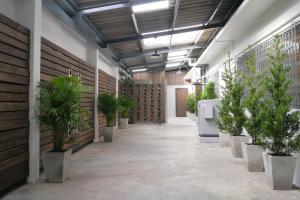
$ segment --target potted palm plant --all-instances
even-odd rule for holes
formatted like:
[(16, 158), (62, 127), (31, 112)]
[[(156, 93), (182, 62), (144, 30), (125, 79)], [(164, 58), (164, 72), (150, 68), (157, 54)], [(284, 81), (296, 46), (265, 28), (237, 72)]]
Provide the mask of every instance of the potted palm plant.
[(299, 112), (291, 112), (291, 106), (292, 98), (289, 90), (292, 82), (286, 78), (290, 68), (286, 61), (288, 56), (284, 53), (282, 42), (281, 44), (279, 37), (275, 37), (271, 50), (268, 56), (268, 60), (269, 66), (267, 70), (268, 74), (265, 78), (265, 86), (268, 94), (264, 100), (262, 108), (262, 115), (264, 119), (262, 123), (262, 136), (267, 150), (263, 154), (264, 165), (266, 174), (267, 180), (273, 189), (290, 189), (292, 188), (296, 162), (296, 156), (293, 155), (296, 150), (299, 149), (299, 144), (300, 137), (297, 133), (299, 126)]
[(120, 115), (120, 128), (122, 129), (126, 129), (128, 126), (128, 121), (129, 113), (134, 107), (134, 101), (131, 97), (123, 95), (117, 98), (118, 110), (118, 111)]
[(247, 74), (244, 74), (244, 78), (246, 87), (247, 95), (244, 96), (243, 102), (246, 109), (246, 120), (244, 126), (251, 138), (251, 143), (242, 143), (242, 147), (244, 160), (246, 167), (248, 171), (259, 172), (264, 170), (262, 154), (264, 150), (262, 146), (261, 133), (261, 126), (263, 118), (262, 118), (261, 114), (262, 99), (265, 94), (263, 84), (263, 77), (261, 72), (257, 72), (256, 67), (256, 58), (254, 52), (250, 52), (246, 64)]
[(48, 82), (40, 82), (40, 111), (38, 115), (38, 118), (41, 124), (46, 126), (52, 130), (53, 134), (53, 150), (42, 154), (46, 178), (50, 182), (64, 182), (67, 176), (68, 159), (71, 154), (71, 150), (66, 143), (72, 135), (72, 130), (88, 126), (84, 119), (86, 115), (87, 111), (80, 107), (80, 99), (84, 90), (84, 88), (77, 77), (70, 76), (72, 77), (57, 77)]
[(105, 93), (98, 96), (98, 108), (100, 113), (101, 111), (104, 115), (106, 119), (106, 127), (104, 127), (104, 142), (112, 142), (113, 137), (115, 129), (114, 126), (116, 118), (117, 106), (117, 100), (114, 94), (111, 94)]

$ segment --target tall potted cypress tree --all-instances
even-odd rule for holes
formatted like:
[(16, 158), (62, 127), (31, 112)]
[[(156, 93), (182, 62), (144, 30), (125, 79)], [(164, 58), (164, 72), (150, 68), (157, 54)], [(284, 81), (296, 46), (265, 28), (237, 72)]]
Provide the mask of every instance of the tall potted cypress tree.
[(242, 101), (242, 97), (244, 93), (244, 84), (242, 79), (241, 74), (238, 70), (231, 68), (231, 60), (229, 55), (229, 60), (227, 66), (225, 66), (225, 71), (222, 75), (223, 80), (225, 83), (225, 87), (223, 93), (223, 99), (221, 102), (219, 117), (220, 116), (219, 124), (219, 128), (224, 131), (225, 129), (225, 133), (230, 134), (230, 145), (232, 150), (232, 154), (234, 157), (243, 158), (241, 142), (248, 142), (249, 138), (243, 134), (242, 136), (243, 131), (243, 127), (245, 120), (244, 107)]
[(232, 116), (230, 112), (231, 98), (230, 87), (232, 87), (233, 78), (233, 74), (230, 68), (230, 66), (225, 65), (225, 68), (223, 73), (222, 74), (222, 79), (225, 83), (225, 87), (222, 87), (222, 96), (220, 105), (218, 105), (218, 110), (219, 110), (217, 123), (218, 125), (219, 133), (219, 142), (222, 147), (230, 147), (230, 131), (232, 123)]
[(264, 165), (268, 183), (270, 184), (273, 189), (291, 189), (292, 187), (296, 161), (296, 157), (292, 154), (299, 148), (300, 142), (300, 136), (296, 133), (299, 128), (299, 112), (291, 112), (291, 107), (292, 97), (289, 91), (292, 81), (287, 79), (287, 74), (291, 67), (286, 63), (287, 57), (283, 50), (283, 46), (280, 41), (279, 37), (275, 37), (271, 50), (268, 56), (269, 67), (268, 68), (268, 76), (265, 77), (265, 85), (268, 95), (264, 100), (262, 108), (262, 115), (264, 119), (262, 123), (262, 135), (267, 151), (263, 153)]
[(242, 143), (243, 155), (246, 167), (249, 171), (257, 172), (265, 170), (264, 169), (262, 154), (264, 150), (262, 146), (261, 131), (261, 126), (263, 119), (261, 114), (262, 100), (265, 94), (265, 90), (263, 86), (263, 73), (256, 70), (256, 58), (254, 52), (250, 50), (249, 56), (246, 62), (247, 71), (244, 75), (245, 84), (247, 93), (243, 98), (243, 102), (246, 109), (246, 120), (244, 126), (251, 138), (251, 143)]
[(42, 154), (46, 178), (50, 182), (63, 182), (67, 177), (68, 160), (71, 154), (71, 150), (66, 143), (72, 136), (72, 130), (88, 126), (84, 118), (86, 115), (87, 111), (80, 106), (80, 99), (84, 91), (84, 88), (77, 77), (72, 76), (70, 77), (57, 77), (48, 82), (40, 82), (40, 94), (39, 103), (40, 111), (38, 117), (41, 124), (48, 127), (53, 133), (53, 150)]

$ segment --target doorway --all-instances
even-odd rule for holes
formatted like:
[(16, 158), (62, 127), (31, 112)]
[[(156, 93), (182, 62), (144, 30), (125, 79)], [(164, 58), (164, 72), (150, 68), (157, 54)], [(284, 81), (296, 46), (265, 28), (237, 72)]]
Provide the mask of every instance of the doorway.
[(186, 88), (176, 88), (176, 117), (186, 117), (186, 110), (187, 112), (186, 105), (186, 99), (188, 95), (188, 89)]

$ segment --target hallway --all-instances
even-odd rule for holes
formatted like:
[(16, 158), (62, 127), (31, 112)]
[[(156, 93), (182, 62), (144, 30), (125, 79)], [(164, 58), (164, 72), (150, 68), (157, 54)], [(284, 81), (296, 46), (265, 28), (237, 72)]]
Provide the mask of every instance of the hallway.
[[(246, 171), (241, 159), (232, 158), (230, 148), (222, 148), (217, 144), (207, 144), (199, 143), (195, 124), (191, 122), (184, 126), (176, 118), (164, 125), (145, 125), (139, 124), (130, 126), (128, 130), (118, 130), (113, 143), (90, 144), (71, 157), (69, 180), (62, 184), (55, 184), (45, 183), (42, 178), (39, 183), (26, 185), (14, 191), (4, 198), (4, 200), (90, 200), (172, 200), (210, 200), (226, 199), (235, 200), (257, 200), (261, 199), (268, 200), (300, 200), (300, 190), (286, 191), (276, 191), (271, 189), (265, 184), (264, 173), (258, 173), (254, 175)], [(188, 120), (183, 117), (182, 121)]]

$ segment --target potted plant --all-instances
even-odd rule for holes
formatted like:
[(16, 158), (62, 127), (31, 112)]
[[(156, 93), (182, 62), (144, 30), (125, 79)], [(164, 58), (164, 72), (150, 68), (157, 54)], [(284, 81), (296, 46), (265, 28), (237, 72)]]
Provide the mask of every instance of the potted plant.
[(71, 149), (65, 144), (68, 138), (72, 137), (72, 130), (88, 126), (84, 119), (87, 111), (80, 107), (80, 99), (84, 90), (82, 85), (77, 77), (72, 76), (70, 77), (57, 77), (48, 82), (41, 82), (39, 86), (40, 88), (40, 94), (39, 103), (40, 110), (38, 117), (41, 124), (46, 126), (52, 130), (53, 134), (53, 150), (42, 154), (46, 178), (50, 182), (64, 182), (67, 176), (68, 159), (71, 154)]
[(218, 115), (218, 119), (217, 121), (219, 132), (218, 131), (219, 137), (219, 142), (222, 148), (223, 147), (230, 147), (230, 136), (229, 132), (231, 128), (232, 120), (232, 116), (230, 112), (231, 99), (229, 87), (231, 87), (232, 83), (233, 75), (229, 68), (225, 65), (225, 70), (222, 74), (222, 79), (225, 83), (225, 87), (222, 87), (222, 96), (220, 105), (217, 106), (219, 111)]
[(213, 82), (208, 82), (205, 87), (203, 93), (201, 95), (201, 99), (204, 100), (213, 99), (217, 98), (217, 96), (215, 92), (215, 83)]
[(244, 78), (246, 87), (247, 95), (244, 96), (243, 102), (246, 109), (246, 120), (244, 126), (251, 138), (251, 143), (242, 143), (242, 147), (244, 160), (246, 167), (248, 171), (259, 172), (264, 170), (262, 154), (264, 150), (262, 146), (261, 133), (261, 126), (263, 119), (260, 113), (261, 113), (262, 99), (265, 94), (263, 84), (263, 77), (261, 72), (257, 72), (256, 67), (256, 58), (254, 52), (250, 52), (246, 64), (247, 74), (244, 74)]
[(114, 133), (114, 126), (116, 118), (117, 106), (117, 100), (114, 94), (111, 94), (105, 93), (98, 96), (98, 108), (100, 113), (101, 111), (104, 115), (106, 119), (106, 127), (104, 127), (104, 142), (112, 142), (113, 137)]
[(197, 106), (196, 103), (196, 99), (194, 94), (189, 94), (186, 99), (187, 115), (188, 118), (192, 120), (194, 120), (195, 117), (194, 117), (196, 110)]
[(291, 112), (291, 106), (292, 98), (289, 90), (292, 82), (286, 78), (291, 66), (286, 64), (287, 55), (284, 53), (283, 46), (278, 36), (274, 38), (272, 49), (268, 56), (269, 67), (267, 73), (269, 75), (264, 78), (265, 88), (269, 95), (264, 100), (262, 108), (262, 116), (264, 119), (262, 123), (262, 134), (264, 143), (267, 151), (263, 153), (263, 157), (267, 180), (273, 189), (291, 189), (293, 185), (293, 181), (296, 163), (296, 157), (292, 155), (299, 147), (299, 143), (300, 137), (297, 133), (299, 126), (299, 112)]
[(131, 97), (123, 95), (122, 95), (117, 98), (118, 110), (119, 114), (120, 112), (120, 128), (122, 129), (126, 129), (128, 126), (128, 119), (129, 113), (134, 107), (134, 101)]
[(283, 46), (278, 36), (276, 36), (273, 42), (273, 45), (268, 56), (268, 76), (265, 77), (265, 86), (268, 94), (263, 101), (262, 112), (262, 116), (264, 119), (262, 123), (262, 135), (267, 151), (263, 153), (264, 164), (267, 180), (273, 189), (290, 189), (292, 188), (296, 162), (296, 158), (293, 154), (299, 147), (300, 136), (296, 133), (299, 128), (299, 112), (291, 112), (291, 106), (292, 98), (289, 91), (292, 81), (287, 79), (287, 74), (291, 67), (286, 63), (287, 55), (284, 53)]
[(219, 114), (221, 119), (219, 123), (220, 130), (224, 131), (223, 133), (230, 133), (230, 144), (232, 151), (232, 155), (237, 158), (243, 158), (242, 148), (241, 143), (244, 142), (248, 142), (249, 138), (242, 134), (243, 130), (243, 125), (245, 121), (244, 107), (241, 100), (244, 92), (244, 84), (242, 81), (241, 75), (238, 70), (231, 69), (231, 61), (230, 56), (228, 63), (222, 76), (222, 78), (225, 83), (226, 87), (224, 88), (223, 95), (226, 98), (221, 101), (220, 112)]

